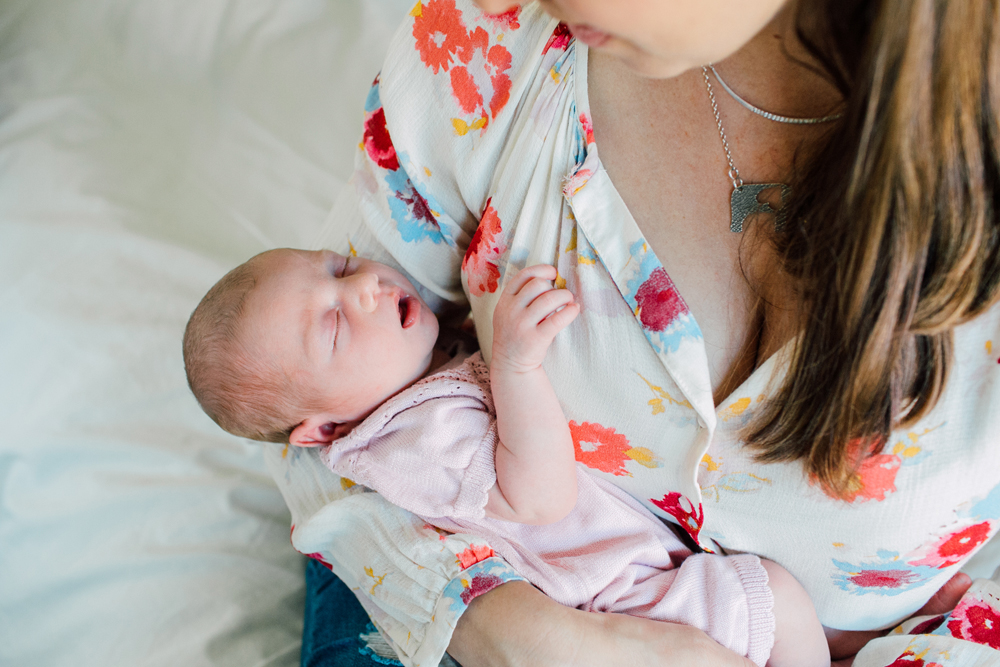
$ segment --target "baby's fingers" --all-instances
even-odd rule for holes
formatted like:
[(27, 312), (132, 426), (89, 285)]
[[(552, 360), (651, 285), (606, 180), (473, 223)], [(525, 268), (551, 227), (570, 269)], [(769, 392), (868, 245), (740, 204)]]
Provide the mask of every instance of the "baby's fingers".
[(551, 316), (556, 310), (574, 302), (574, 295), (569, 290), (563, 289), (549, 289), (532, 300), (526, 307), (524, 313), (524, 317), (530, 324), (535, 325), (539, 323), (547, 317)]
[(519, 293), (525, 285), (529, 283), (532, 279), (537, 278), (547, 281), (556, 280), (557, 272), (554, 266), (543, 264), (527, 267), (518, 272), (510, 282), (505, 286), (504, 290), (505, 294), (511, 295), (515, 295)]
[(542, 335), (553, 339), (557, 333), (566, 327), (579, 315), (581, 308), (578, 303), (573, 302), (566, 305), (562, 309), (552, 313), (538, 324), (538, 331)]

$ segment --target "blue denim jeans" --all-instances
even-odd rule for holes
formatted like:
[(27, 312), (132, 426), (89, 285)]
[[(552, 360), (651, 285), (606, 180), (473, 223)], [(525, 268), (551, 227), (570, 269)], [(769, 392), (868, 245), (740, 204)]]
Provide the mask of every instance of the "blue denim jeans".
[(401, 662), (385, 655), (385, 651), (379, 648), (378, 632), (350, 589), (330, 571), (316, 560), (310, 559), (306, 568), (306, 598), (301, 660), (301, 667), (381, 667), (385, 665), (402, 666)]

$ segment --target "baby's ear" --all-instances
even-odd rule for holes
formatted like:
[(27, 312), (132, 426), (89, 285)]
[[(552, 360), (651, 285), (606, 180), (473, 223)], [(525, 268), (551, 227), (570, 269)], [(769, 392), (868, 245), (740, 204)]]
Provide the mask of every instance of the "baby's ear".
[(290, 444), (301, 447), (313, 447), (327, 445), (350, 432), (356, 423), (346, 424), (341, 424), (319, 417), (310, 417), (294, 428), (289, 437)]

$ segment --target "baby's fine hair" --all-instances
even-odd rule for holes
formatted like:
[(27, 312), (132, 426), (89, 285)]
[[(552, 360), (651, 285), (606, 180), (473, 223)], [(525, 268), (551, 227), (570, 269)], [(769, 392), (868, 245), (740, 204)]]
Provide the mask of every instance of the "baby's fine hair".
[(293, 403), (295, 393), (290, 381), (277, 365), (251, 348), (252, 334), (245, 325), (246, 301), (259, 280), (248, 262), (233, 269), (211, 288), (193, 312), (186, 326), (183, 341), (183, 355), (188, 384), (203, 410), (221, 427), (231, 434), (256, 440), (272, 442), (287, 442), (295, 424), (289, 416), (296, 412)]

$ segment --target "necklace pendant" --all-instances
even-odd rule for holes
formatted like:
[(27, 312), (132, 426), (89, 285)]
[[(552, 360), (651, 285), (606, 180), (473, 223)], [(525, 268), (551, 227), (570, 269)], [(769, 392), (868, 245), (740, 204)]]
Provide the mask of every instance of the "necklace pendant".
[[(743, 231), (744, 222), (749, 216), (761, 213), (773, 213), (775, 217), (775, 231), (780, 232), (785, 222), (785, 205), (791, 195), (791, 188), (787, 185), (780, 183), (768, 183), (766, 184), (745, 184), (735, 187), (731, 195), (731, 231), (738, 233)], [(767, 202), (761, 202), (758, 198), (761, 192), (774, 188), (781, 188), (781, 207), (776, 210)]]

